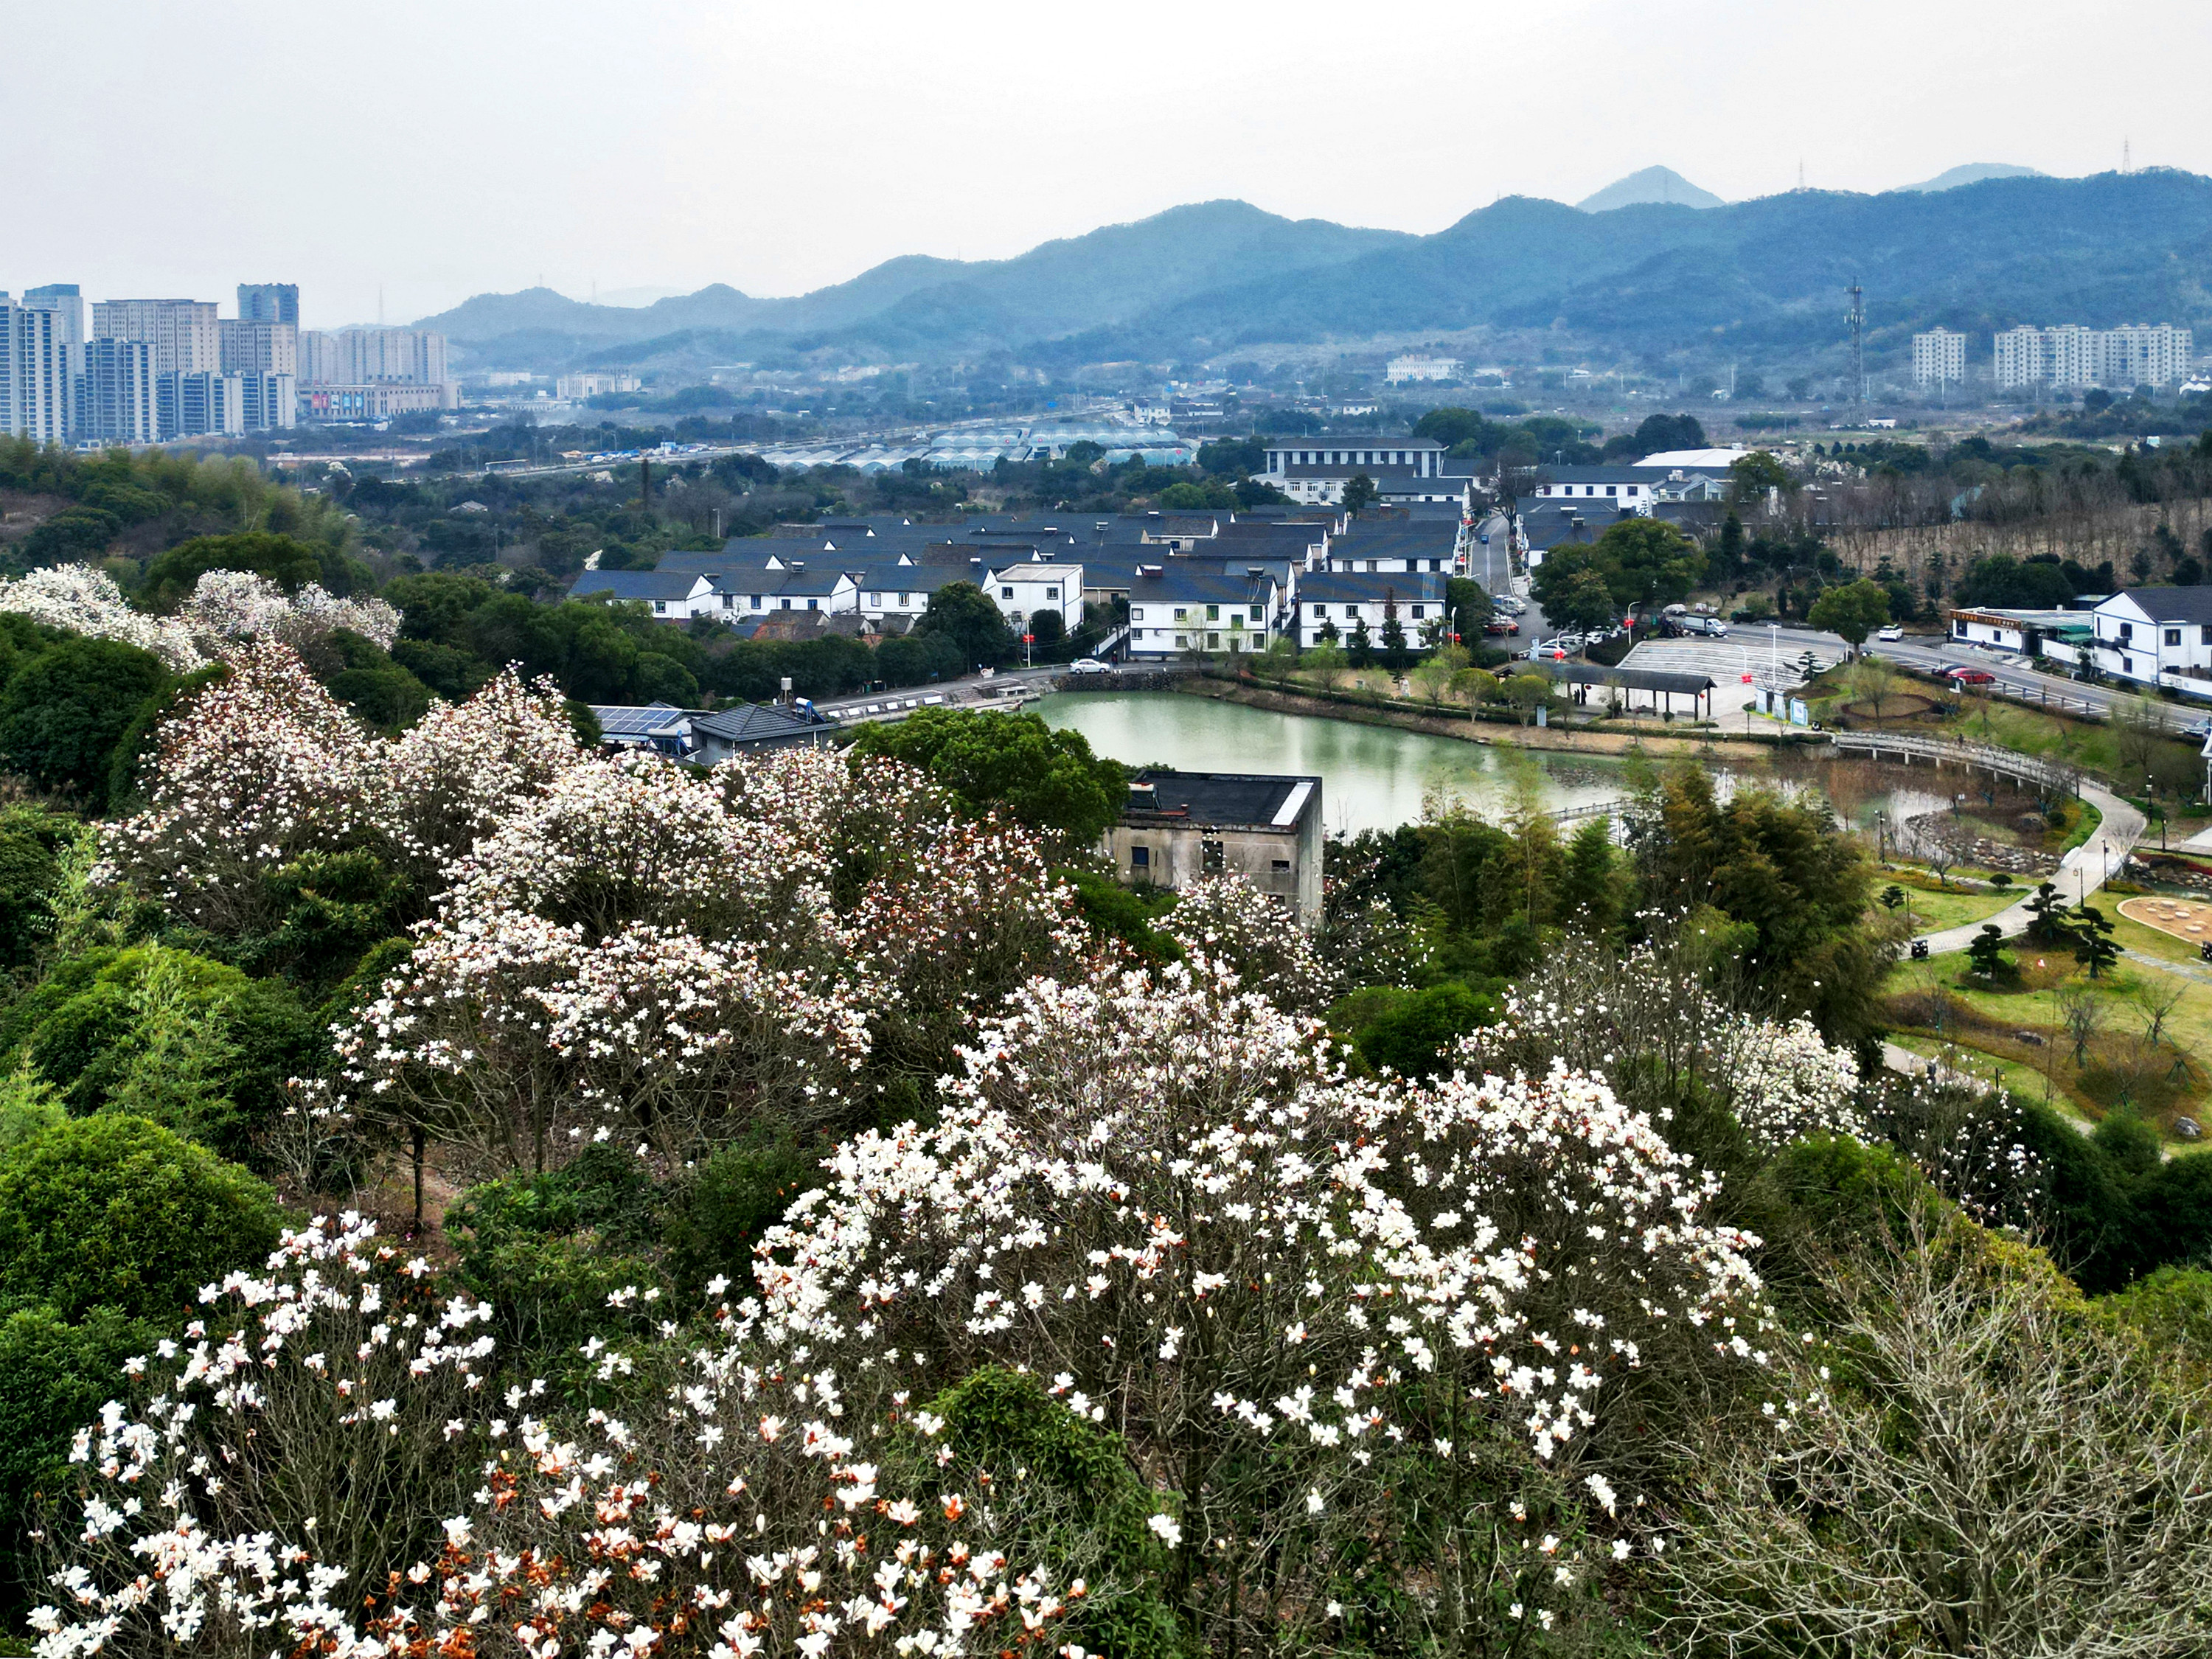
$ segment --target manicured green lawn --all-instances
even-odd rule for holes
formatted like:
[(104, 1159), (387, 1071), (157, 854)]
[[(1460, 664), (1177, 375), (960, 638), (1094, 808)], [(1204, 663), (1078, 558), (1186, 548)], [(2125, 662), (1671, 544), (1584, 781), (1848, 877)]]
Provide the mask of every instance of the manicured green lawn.
[[(2026, 889), (1989, 893), (1971, 891), (1937, 892), (1903, 886), (1907, 902), (1894, 913), (1902, 917), (1909, 910), (1914, 933), (1929, 933), (1985, 921), (2026, 896)], [(1887, 884), (1878, 881), (1877, 894)]]

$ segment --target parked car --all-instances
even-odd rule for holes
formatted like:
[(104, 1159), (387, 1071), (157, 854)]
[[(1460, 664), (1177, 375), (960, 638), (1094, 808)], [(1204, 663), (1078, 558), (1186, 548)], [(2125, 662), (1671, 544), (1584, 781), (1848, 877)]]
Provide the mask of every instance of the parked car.
[(1947, 677), (1958, 685), (1982, 686), (1995, 684), (1996, 677), (1985, 670), (1969, 666), (1954, 668), (1947, 672)]
[(1901, 641), (1903, 637), (1903, 631), (1900, 626), (1893, 624), (1881, 629), (1876, 636), (1879, 641), (1886, 642), (1894, 642)]
[(1069, 665), (1069, 672), (1077, 675), (1087, 675), (1102, 674), (1110, 672), (1110, 665), (1105, 662), (1094, 657), (1086, 657), (1074, 660)]

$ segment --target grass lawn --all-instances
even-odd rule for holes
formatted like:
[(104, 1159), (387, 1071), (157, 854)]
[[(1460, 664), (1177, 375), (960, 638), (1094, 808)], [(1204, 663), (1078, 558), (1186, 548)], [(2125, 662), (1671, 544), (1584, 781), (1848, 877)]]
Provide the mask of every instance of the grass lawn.
[[(1985, 987), (1971, 980), (1963, 952), (1895, 965), (1887, 981), (1895, 1042), (1917, 1052), (1932, 1053), (1946, 1042), (1973, 1053), (1965, 1069), (1985, 1073), (1992, 1064), (2016, 1068), (2005, 1086), (2031, 1100), (2051, 1099), (2094, 1121), (2126, 1101), (2160, 1127), (2176, 1149), (2193, 1145), (2173, 1135), (2173, 1118), (2185, 1115), (2204, 1123), (2212, 1071), (2198, 1056), (2212, 1056), (2212, 985), (2124, 961), (2093, 984), (2097, 1024), (2084, 1066), (2076, 1067), (2058, 996), (2061, 988), (2093, 986), (2070, 957), (2023, 943), (2015, 951), (2021, 976), (2008, 988)], [(2114, 935), (2124, 947), (2172, 958), (2173, 953), (2145, 948), (2161, 935), (2122, 919)], [(2153, 1002), (2174, 997), (2155, 1048), (2146, 1039)]]
[[(1902, 918), (1909, 909), (1913, 933), (1927, 933), (1983, 921), (2015, 903), (2033, 890), (2020, 888), (1997, 892), (1959, 891), (1938, 892), (1905, 886), (1906, 902), (1893, 914)], [(1888, 884), (1877, 881), (1876, 894)]]

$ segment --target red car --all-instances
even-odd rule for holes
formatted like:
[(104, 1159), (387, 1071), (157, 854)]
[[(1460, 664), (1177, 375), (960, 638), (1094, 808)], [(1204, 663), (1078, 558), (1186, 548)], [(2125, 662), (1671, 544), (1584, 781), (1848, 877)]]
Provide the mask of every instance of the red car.
[(1947, 676), (1957, 684), (1977, 686), (1995, 684), (1995, 676), (1986, 671), (1972, 667), (1960, 667), (1947, 671)]

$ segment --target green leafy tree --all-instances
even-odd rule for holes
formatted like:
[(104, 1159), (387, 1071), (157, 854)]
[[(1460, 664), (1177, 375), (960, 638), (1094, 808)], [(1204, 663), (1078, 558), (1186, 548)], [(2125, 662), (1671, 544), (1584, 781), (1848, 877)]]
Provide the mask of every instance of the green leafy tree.
[[(1562, 628), (1587, 632), (1607, 627), (1616, 616), (1616, 602), (1605, 578), (1596, 571), (1585, 568), (1566, 574), (1565, 578), (1545, 585), (1545, 591), (1539, 595), (1547, 619)], [(1552, 563), (1548, 558), (1542, 570), (1549, 571)]]
[(1457, 981), (1448, 981), (1420, 992), (1407, 994), (1355, 1034), (1355, 1047), (1371, 1066), (1386, 1067), (1407, 1077), (1425, 1077), (1443, 1068), (1457, 1038), (1486, 1022), (1495, 1012), (1492, 1003)]
[(1401, 658), (1407, 647), (1407, 640), (1393, 588), (1386, 588), (1383, 609), (1383, 621), (1381, 636), (1382, 647), (1394, 662)]
[(157, 611), (170, 611), (191, 594), (202, 574), (216, 569), (258, 574), (291, 592), (313, 581), (338, 592), (350, 592), (354, 584), (344, 561), (334, 561), (321, 550), (287, 535), (249, 532), (237, 534), (197, 537), (167, 550), (149, 563), (141, 589), (143, 601)]
[(1633, 604), (1650, 607), (1684, 600), (1705, 575), (1705, 557), (1695, 542), (1662, 520), (1637, 517), (1617, 521), (1589, 544), (1569, 544), (1550, 550), (1532, 579), (1532, 586), (1547, 617), (1560, 617), (1553, 598), (1587, 573), (1599, 576), (1612, 602), (1607, 616), (1619, 616)]
[(1739, 506), (1766, 501), (1770, 490), (1791, 491), (1795, 482), (1778, 459), (1767, 451), (1757, 450), (1736, 459), (1729, 466), (1731, 504)]
[(2102, 971), (2115, 965), (2120, 958), (2120, 947), (2112, 937), (2113, 924), (2098, 908), (2084, 905), (2075, 908), (2071, 915), (2069, 946), (2077, 962), (2087, 968), (2092, 980), (2098, 978)]
[(1613, 842), (1611, 821), (1602, 817), (1590, 819), (1579, 829), (1569, 842), (1559, 894), (1562, 921), (1573, 931), (1597, 937), (1611, 933), (1621, 920), (1625, 895), (1620, 855)]
[(1670, 769), (1661, 782), (1657, 828), (1644, 859), (1642, 907), (1685, 913), (1705, 904), (1751, 929), (1740, 967), (1785, 1010), (1809, 1013), (1832, 1041), (1856, 1041), (1874, 1029), (1876, 988), (1888, 965), (1887, 949), (1863, 925), (1871, 889), (1871, 866), (1858, 845), (1831, 832), (1821, 811), (1759, 789), (1739, 790), (1723, 803), (1717, 798), (1710, 774), (1685, 764)]
[(900, 722), (864, 724), (850, 751), (856, 756), (886, 755), (917, 766), (979, 814), (993, 810), (1063, 839), (1069, 848), (1088, 848), (1119, 817), (1127, 797), (1127, 771), (1120, 763), (1095, 755), (1080, 732), (1051, 727), (1036, 714), (933, 708), (918, 710)]
[(192, 1305), (199, 1287), (264, 1255), (276, 1242), (281, 1218), (271, 1192), (247, 1172), (141, 1118), (106, 1115), (68, 1121), (0, 1155), (0, 1293), (22, 1304), (44, 1304), (72, 1322), (106, 1306), (133, 1318), (168, 1319)]
[(1371, 477), (1363, 472), (1353, 475), (1344, 486), (1341, 503), (1347, 512), (1357, 514), (1373, 506), (1380, 496), (1377, 487)]
[(1994, 978), (2006, 969), (2008, 964), (2002, 953), (2005, 941), (2002, 929), (1995, 924), (1985, 924), (1967, 948), (1967, 953), (1973, 972), (1984, 978)]
[(932, 594), (926, 610), (913, 629), (917, 635), (945, 636), (958, 647), (966, 665), (991, 665), (1005, 661), (1014, 650), (1013, 635), (996, 603), (975, 583), (963, 580), (945, 585)]
[(160, 696), (170, 681), (169, 672), (158, 658), (134, 647), (107, 640), (75, 636), (61, 641), (21, 664), (0, 691), (0, 763), (31, 777), (46, 788), (73, 793), (96, 807), (104, 805), (115, 750), (145, 704)]
[(1851, 583), (1827, 588), (1819, 595), (1807, 614), (1811, 626), (1838, 635), (1856, 652), (1872, 633), (1887, 623), (1890, 615), (1888, 591), (1869, 579), (1862, 578)]
[(1374, 644), (1367, 627), (1365, 617), (1363, 613), (1358, 618), (1346, 646), (1347, 655), (1352, 666), (1357, 669), (1370, 666), (1374, 659)]

